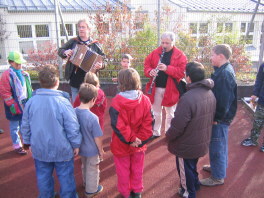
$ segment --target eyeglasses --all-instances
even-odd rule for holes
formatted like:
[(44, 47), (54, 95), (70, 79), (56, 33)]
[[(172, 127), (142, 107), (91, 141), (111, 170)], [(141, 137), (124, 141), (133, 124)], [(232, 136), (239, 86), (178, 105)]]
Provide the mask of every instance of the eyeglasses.
[(171, 42), (161, 42), (161, 44), (164, 44), (169, 45), (173, 43)]
[(78, 29), (87, 29), (87, 27), (85, 26), (78, 26)]

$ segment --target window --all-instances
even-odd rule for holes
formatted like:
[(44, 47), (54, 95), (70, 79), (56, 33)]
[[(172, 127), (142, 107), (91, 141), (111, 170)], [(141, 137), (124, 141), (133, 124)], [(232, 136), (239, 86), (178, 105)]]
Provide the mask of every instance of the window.
[(39, 48), (41, 44), (48, 41), (50, 36), (49, 28), (49, 24), (30, 24), (28, 25), (17, 25), (17, 33), (19, 36), (20, 37), (19, 42), (19, 48), (22, 54), (28, 54), (30, 50), (33, 50)]
[(246, 31), (246, 23), (241, 23), (241, 29), (240, 27), (241, 32), (245, 33)]
[(27, 54), (29, 51), (34, 49), (33, 42), (34, 41), (22, 41), (20, 42), (19, 43), (19, 47), (22, 54)]
[(197, 34), (197, 23), (190, 23), (189, 26), (189, 28), (192, 34)]
[(32, 29), (31, 25), (17, 25), (17, 31), (20, 38), (32, 38)]
[(233, 26), (233, 24), (231, 23), (225, 23), (225, 32), (232, 32)]
[[(251, 27), (249, 27), (250, 23), (248, 22), (242, 22), (241, 25), (240, 29), (241, 31), (241, 35), (240, 39), (241, 41), (245, 41), (247, 45), (248, 44), (253, 44), (253, 37), (254, 27), (254, 23), (252, 23)], [(246, 40), (245, 39), (246, 33), (249, 29), (249, 34)]]
[(35, 25), (36, 38), (37, 37), (49, 37), (49, 29), (48, 25)]
[(254, 32), (254, 23), (251, 24), (251, 26), (250, 28), (250, 23), (248, 23), (248, 26), (249, 32)]
[(200, 33), (208, 33), (208, 23), (200, 23), (199, 32)]
[[(242, 33), (246, 33), (246, 32), (249, 28), (250, 23), (249, 22), (247, 23), (243, 22), (242, 24), (241, 22), (241, 28), (240, 29)], [(254, 24), (253, 22), (250, 28), (250, 31), (248, 32), (254, 32)]]
[(78, 24), (75, 24), (76, 35), (78, 35)]
[(223, 27), (224, 29), (223, 23), (217, 23), (217, 33), (222, 33), (223, 31)]
[[(68, 36), (73, 36), (73, 24), (65, 24), (65, 27), (68, 33)], [(66, 36), (66, 33), (65, 32), (62, 24), (60, 24), (60, 32), (61, 36)]]

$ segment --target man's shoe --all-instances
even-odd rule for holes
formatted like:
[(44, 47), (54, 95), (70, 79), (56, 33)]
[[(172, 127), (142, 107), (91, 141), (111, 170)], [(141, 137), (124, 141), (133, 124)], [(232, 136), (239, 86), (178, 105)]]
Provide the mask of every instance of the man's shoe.
[(99, 184), (98, 189), (97, 191), (93, 193), (89, 193), (85, 192), (85, 197), (87, 198), (91, 198), (95, 196), (101, 192), (103, 191), (103, 187), (104, 186), (100, 185)]
[(224, 183), (224, 179), (216, 179), (211, 176), (211, 177), (200, 180), (201, 185), (210, 187), (219, 185), (223, 185)]
[(264, 145), (260, 147), (260, 152), (264, 152)]
[(252, 139), (251, 138), (248, 138), (244, 139), (241, 143), (241, 145), (246, 146), (256, 146), (259, 144), (256, 142), (252, 141)]
[(15, 152), (18, 154), (22, 155), (26, 155), (27, 153), (28, 152), (21, 147), (17, 148), (19, 149), (15, 149)]
[(4, 130), (2, 129), (0, 129), (0, 134), (4, 133)]
[(211, 166), (209, 165), (204, 165), (202, 169), (207, 172), (211, 172)]

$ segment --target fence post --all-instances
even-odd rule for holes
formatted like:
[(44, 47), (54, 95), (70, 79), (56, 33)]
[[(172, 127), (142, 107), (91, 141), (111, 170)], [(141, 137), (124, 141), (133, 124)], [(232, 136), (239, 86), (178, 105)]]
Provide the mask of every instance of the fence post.
[(260, 48), (259, 59), (258, 70), (259, 68), (259, 67), (261, 64), (263, 60), (264, 46), (264, 20), (263, 20), (261, 28), (261, 32), (260, 43)]
[[(57, 49), (59, 49), (60, 45), (60, 39), (59, 30), (58, 15), (58, 5), (59, 1), (58, 3), (59, 0), (54, 0), (55, 14), (56, 31), (57, 43)], [(58, 62), (60, 77), (60, 79), (63, 79), (62, 64), (62, 60), (58, 55)]]
[(157, 46), (161, 45), (160, 44), (160, 0), (158, 0), (158, 7), (157, 20), (157, 24), (158, 30), (157, 28), (158, 33), (157, 31), (158, 35), (158, 41)]

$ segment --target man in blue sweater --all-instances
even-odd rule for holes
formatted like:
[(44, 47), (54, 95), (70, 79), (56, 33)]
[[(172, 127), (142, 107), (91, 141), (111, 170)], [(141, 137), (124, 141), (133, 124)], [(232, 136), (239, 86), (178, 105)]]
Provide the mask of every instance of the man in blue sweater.
[[(260, 135), (261, 129), (263, 128), (264, 120), (264, 85), (263, 87), (264, 79), (264, 64), (263, 62), (259, 69), (256, 79), (254, 87), (253, 94), (251, 97), (251, 100), (254, 104), (256, 101), (257, 97), (259, 98), (257, 102), (258, 103), (255, 114), (254, 115), (253, 128), (252, 126), (250, 137), (246, 138), (240, 143), (244, 146), (257, 146), (258, 144), (258, 142), (257, 141)], [(260, 146), (260, 151), (263, 152), (264, 152), (264, 141), (261, 147)]]

